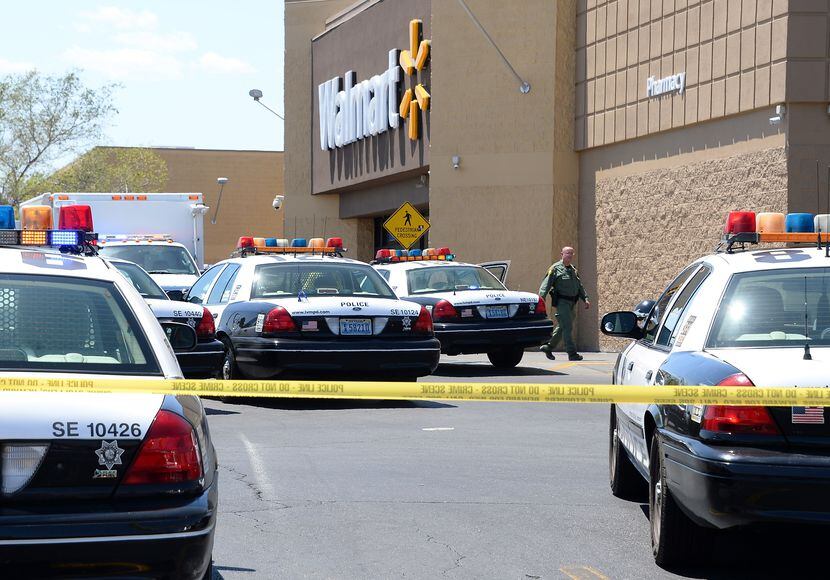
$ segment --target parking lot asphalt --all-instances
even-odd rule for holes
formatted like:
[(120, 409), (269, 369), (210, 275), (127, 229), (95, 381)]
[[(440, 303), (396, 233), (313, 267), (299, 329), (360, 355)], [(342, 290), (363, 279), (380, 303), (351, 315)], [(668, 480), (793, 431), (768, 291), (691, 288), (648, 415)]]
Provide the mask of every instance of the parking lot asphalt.
[[(214, 552), (216, 578), (239, 579), (270, 578), (575, 578), (579, 579), (696, 577), (703, 578), (776, 576), (805, 565), (781, 551), (781, 541), (768, 536), (726, 535), (711, 557), (670, 572), (656, 567), (651, 555), (647, 504), (619, 500), (611, 495), (607, 480), (608, 406), (598, 405), (416, 401), (245, 400), (225, 404), (211, 399), (205, 402), (220, 462), (220, 513)], [(430, 380), (562, 383), (609, 383), (615, 355), (590, 353), (576, 365), (560, 357), (551, 362), (539, 353), (528, 353), (518, 370), (497, 373), (482, 356), (446, 357)], [(802, 550), (811, 537), (790, 540), (793, 550)]]

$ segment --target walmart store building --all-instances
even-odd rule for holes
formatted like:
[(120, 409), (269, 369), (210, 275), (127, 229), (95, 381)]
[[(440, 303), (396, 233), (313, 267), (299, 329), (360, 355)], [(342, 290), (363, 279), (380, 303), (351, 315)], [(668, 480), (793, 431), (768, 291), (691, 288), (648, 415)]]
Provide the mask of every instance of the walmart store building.
[[(599, 312), (631, 307), (643, 298), (654, 297), (683, 265), (714, 248), (728, 209), (828, 212), (826, 198), (817, 206), (815, 164), (830, 165), (830, 2), (824, 0), (391, 0), (286, 0), (285, 133), (285, 232), (307, 235), (342, 234), (353, 257), (368, 261), (378, 247), (388, 246), (381, 222), (404, 201), (411, 202), (430, 218), (429, 245), (450, 246), (464, 262), (511, 259), (509, 286), (533, 291), (563, 245), (576, 246), (578, 267), (597, 308), (580, 313), (579, 340), (581, 349), (608, 347), (596, 331)], [(467, 12), (465, 3), (516, 71), (515, 76)], [(519, 90), (522, 80), (531, 85), (526, 95)]]

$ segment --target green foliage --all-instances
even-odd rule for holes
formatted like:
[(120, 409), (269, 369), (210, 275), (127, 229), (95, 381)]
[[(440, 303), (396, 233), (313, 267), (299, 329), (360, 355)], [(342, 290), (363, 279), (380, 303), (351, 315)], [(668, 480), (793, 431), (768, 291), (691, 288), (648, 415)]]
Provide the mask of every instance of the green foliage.
[(90, 89), (84, 86), (76, 72), (70, 72), (62, 76), (48, 76), (32, 71), (21, 75), (10, 75), (0, 79), (0, 203), (10, 203), (15, 205), (37, 191), (35, 187), (43, 178), (44, 172), (55, 160), (86, 148), (100, 137), (104, 124), (116, 111), (111, 100), (115, 84), (96, 89)]
[(35, 174), (26, 185), (27, 194), (32, 195), (42, 192), (158, 192), (164, 189), (168, 180), (168, 171), (166, 161), (149, 148), (122, 148), (96, 147), (47, 178)]

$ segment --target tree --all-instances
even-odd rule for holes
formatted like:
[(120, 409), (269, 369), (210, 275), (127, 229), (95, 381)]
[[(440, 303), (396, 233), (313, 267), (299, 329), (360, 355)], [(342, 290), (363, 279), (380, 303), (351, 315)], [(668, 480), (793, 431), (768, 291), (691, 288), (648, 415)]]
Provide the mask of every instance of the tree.
[(47, 178), (37, 173), (27, 180), (23, 189), (28, 196), (44, 192), (157, 192), (165, 189), (168, 179), (168, 171), (166, 161), (149, 148), (96, 147)]
[(50, 163), (64, 156), (81, 150), (99, 138), (105, 123), (116, 111), (112, 101), (115, 85), (108, 85), (98, 89), (91, 89), (84, 86), (76, 72), (70, 72), (63, 76), (44, 76), (35, 71), (20, 75), (10, 75), (0, 79), (0, 203), (17, 204), (33, 192), (27, 184), (33, 176), (35, 181), (41, 180)]

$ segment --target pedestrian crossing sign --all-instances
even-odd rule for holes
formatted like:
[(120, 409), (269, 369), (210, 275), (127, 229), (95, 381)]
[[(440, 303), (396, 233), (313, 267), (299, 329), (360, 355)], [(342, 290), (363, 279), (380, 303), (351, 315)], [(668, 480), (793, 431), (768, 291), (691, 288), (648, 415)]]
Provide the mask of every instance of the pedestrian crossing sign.
[(404, 202), (384, 223), (384, 228), (407, 250), (411, 248), (430, 228), (430, 224), (413, 205), (408, 202)]

